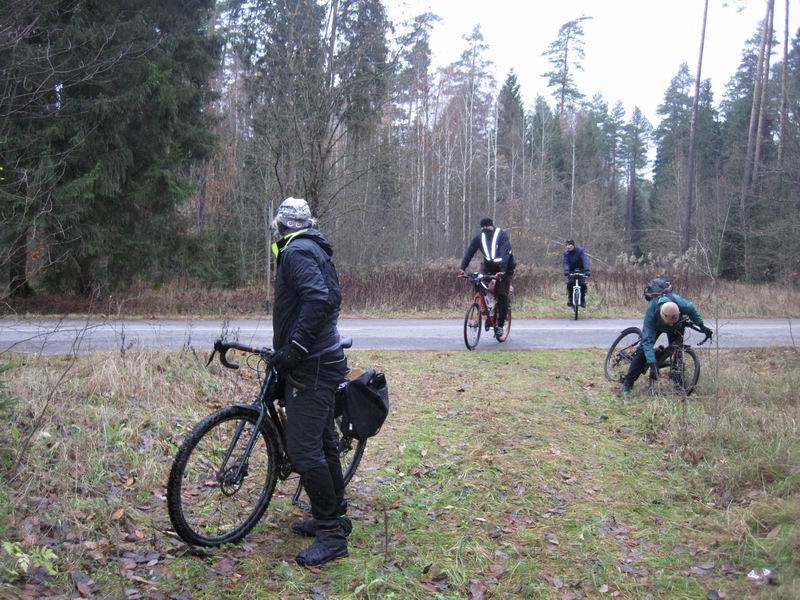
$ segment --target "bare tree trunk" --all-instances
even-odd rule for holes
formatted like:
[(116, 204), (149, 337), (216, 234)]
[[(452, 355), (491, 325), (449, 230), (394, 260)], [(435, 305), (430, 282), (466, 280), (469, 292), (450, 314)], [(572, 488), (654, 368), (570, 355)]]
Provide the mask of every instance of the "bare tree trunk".
[(572, 150), (571, 170), (570, 193), (570, 218), (569, 227), (570, 237), (573, 237), (573, 222), (575, 198), (575, 167), (576, 145), (576, 130), (575, 115), (573, 112), (571, 125), (572, 135)]
[(695, 82), (695, 86), (690, 128), (688, 155), (687, 200), (683, 241), (681, 249), (683, 254), (688, 251), (692, 234), (695, 189), (695, 145), (701, 76), (708, 7), (708, 0), (705, 0), (698, 60)]
[(498, 108), (496, 104), (495, 111), (494, 136), (493, 153), (494, 170), (493, 193), (491, 209), (491, 213), (493, 220), (496, 218), (497, 202), (498, 168), (497, 170), (498, 160)]
[(750, 225), (749, 212), (751, 201), (753, 175), (754, 167), (753, 160), (755, 153), (755, 149), (758, 120), (758, 111), (761, 95), (763, 75), (764, 57), (767, 40), (772, 0), (767, 5), (767, 11), (763, 23), (752, 102), (747, 145), (740, 198), (740, 213), (744, 273), (745, 279), (749, 280), (751, 275), (750, 238), (749, 231)]
[(27, 275), (29, 226), (26, 224), (16, 236), (13, 241), (11, 251), (9, 257), (9, 292), (10, 296), (20, 298), (33, 296), (33, 291), (30, 286)]
[(763, 81), (759, 103), (759, 112), (755, 151), (753, 165), (753, 181), (757, 182), (761, 160), (762, 141), (764, 133), (766, 108), (768, 101), (768, 94), (773, 27), (774, 9), (774, 0), (769, 0), (768, 5), (768, 16), (769, 25), (767, 33), (767, 42), (764, 59)]
[(782, 76), (780, 110), (779, 142), (778, 149), (778, 160), (779, 168), (782, 172), (784, 159), (786, 131), (786, 109), (788, 89), (788, 56), (789, 34), (789, 0), (785, 0), (785, 17), (784, 30), (783, 53)]
[(333, 84), (334, 73), (333, 62), (337, 29), (338, 9), (339, 0), (331, 0), (330, 19), (330, 31), (328, 48), (327, 81), (328, 90), (332, 88)]

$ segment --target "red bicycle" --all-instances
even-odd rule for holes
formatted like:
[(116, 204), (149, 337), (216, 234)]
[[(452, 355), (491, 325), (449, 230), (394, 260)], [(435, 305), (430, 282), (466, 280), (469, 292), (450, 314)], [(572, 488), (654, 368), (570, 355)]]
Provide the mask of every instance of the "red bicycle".
[(501, 343), (506, 341), (510, 335), (511, 321), (511, 293), (509, 296), (505, 322), (502, 329), (497, 329), (497, 319), (496, 310), (497, 300), (494, 293), (494, 287), (497, 281), (496, 275), (476, 273), (467, 273), (463, 277), (472, 283), (474, 288), (474, 295), (471, 303), (467, 309), (464, 321), (464, 340), (468, 350), (474, 350), (477, 346), (480, 338), (482, 327), (487, 331), (494, 329), (496, 340)]

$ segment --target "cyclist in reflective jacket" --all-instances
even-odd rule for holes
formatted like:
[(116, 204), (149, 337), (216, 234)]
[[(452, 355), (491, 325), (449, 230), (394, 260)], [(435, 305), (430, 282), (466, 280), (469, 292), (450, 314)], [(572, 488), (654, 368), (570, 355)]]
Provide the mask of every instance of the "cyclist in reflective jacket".
[(507, 231), (503, 229), (495, 227), (492, 218), (485, 217), (480, 220), (481, 231), (471, 240), (462, 259), (458, 275), (463, 276), (465, 270), (476, 252), (480, 249), (484, 257), (479, 269), (480, 273), (497, 275), (497, 279), (494, 289), (494, 293), (497, 299), (497, 326), (495, 332), (496, 337), (502, 335), (507, 312), (508, 296), (516, 265)]
[(658, 379), (657, 361), (654, 349), (654, 345), (660, 334), (666, 333), (669, 343), (673, 343), (675, 336), (674, 326), (683, 315), (688, 316), (693, 323), (701, 328), (704, 334), (711, 336), (713, 332), (706, 326), (699, 312), (693, 304), (676, 293), (668, 293), (651, 300), (648, 304), (642, 327), (642, 339), (640, 347), (634, 355), (623, 383), (623, 397), (628, 398), (631, 394), (633, 383), (649, 367), (650, 379)]

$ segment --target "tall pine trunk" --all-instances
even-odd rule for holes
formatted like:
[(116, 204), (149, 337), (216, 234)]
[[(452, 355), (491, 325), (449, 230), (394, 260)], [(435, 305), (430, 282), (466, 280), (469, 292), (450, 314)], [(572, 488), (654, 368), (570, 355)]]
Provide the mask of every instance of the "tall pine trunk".
[(688, 157), (687, 200), (682, 252), (686, 253), (689, 249), (692, 233), (695, 192), (695, 146), (700, 87), (708, 7), (708, 0), (705, 0), (697, 69), (696, 74), (694, 95), (691, 118)]
[(756, 140), (760, 101), (763, 83), (763, 77), (764, 57), (767, 40), (772, 0), (767, 5), (767, 11), (763, 22), (752, 101), (747, 144), (740, 196), (740, 223), (742, 239), (743, 265), (745, 279), (750, 280), (752, 268), (751, 266), (750, 212)]

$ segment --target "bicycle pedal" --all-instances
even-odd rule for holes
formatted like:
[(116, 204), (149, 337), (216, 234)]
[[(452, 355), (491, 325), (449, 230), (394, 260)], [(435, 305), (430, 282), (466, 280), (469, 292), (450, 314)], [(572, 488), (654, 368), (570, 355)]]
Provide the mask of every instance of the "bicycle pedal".
[(302, 500), (298, 499), (299, 500), (293, 500), (292, 503), (293, 506), (297, 507), (306, 512), (311, 512), (311, 508), (310, 504)]

